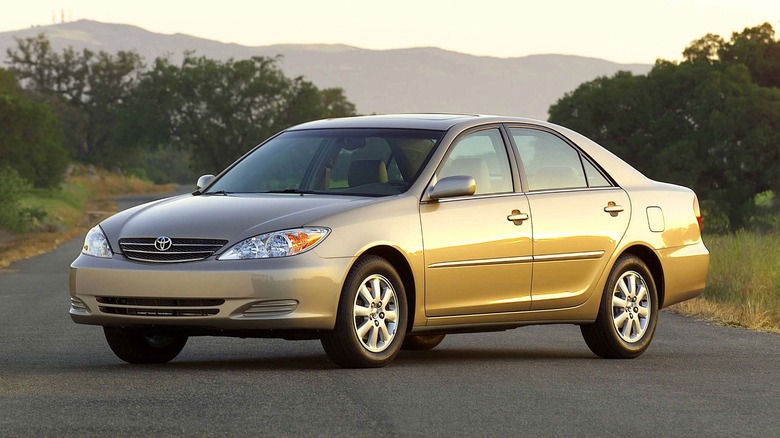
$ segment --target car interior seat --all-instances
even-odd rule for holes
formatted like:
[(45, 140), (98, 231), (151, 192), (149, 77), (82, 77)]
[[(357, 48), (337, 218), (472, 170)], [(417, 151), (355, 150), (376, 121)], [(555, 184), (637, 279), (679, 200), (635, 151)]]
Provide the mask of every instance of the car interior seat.
[(388, 177), (386, 166), (382, 160), (374, 159), (360, 159), (352, 162), (349, 167), (348, 174), (348, 183), (349, 187), (353, 187), (375, 183), (387, 183)]

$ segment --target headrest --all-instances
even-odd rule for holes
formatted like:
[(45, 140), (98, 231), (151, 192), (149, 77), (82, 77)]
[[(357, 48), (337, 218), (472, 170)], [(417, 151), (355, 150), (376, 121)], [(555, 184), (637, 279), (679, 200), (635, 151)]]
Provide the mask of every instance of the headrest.
[(348, 172), (348, 183), (349, 187), (354, 187), (367, 184), (378, 183), (384, 183), (388, 181), (387, 168), (386, 170), (385, 164), (382, 160), (368, 159), (363, 159), (359, 160), (356, 160), (351, 163)]

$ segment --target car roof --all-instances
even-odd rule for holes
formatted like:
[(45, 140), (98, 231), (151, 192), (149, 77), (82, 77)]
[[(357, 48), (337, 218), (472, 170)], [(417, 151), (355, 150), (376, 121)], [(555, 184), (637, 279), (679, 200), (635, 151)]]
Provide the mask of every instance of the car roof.
[(319, 120), (294, 126), (287, 130), (327, 129), (350, 128), (387, 128), (424, 129), (445, 131), (457, 125), (465, 127), (487, 123), (516, 122), (522, 122), (546, 125), (548, 123), (536, 120), (512, 117), (464, 114), (429, 113), (431, 114), (393, 114), (362, 116)]

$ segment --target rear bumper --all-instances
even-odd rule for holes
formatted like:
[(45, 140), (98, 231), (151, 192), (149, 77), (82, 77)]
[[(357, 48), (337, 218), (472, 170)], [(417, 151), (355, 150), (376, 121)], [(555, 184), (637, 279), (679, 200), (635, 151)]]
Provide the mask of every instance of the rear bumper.
[(665, 281), (665, 291), (663, 305), (665, 307), (693, 298), (701, 294), (705, 289), (708, 272), (709, 260), (709, 253), (702, 241), (697, 244), (674, 248), (663, 249), (658, 251), (663, 269)]
[(232, 330), (333, 330), (335, 323), (341, 285), (351, 262), (349, 258), (323, 259), (312, 252), (287, 258), (247, 261), (218, 261), (210, 259), (199, 262), (172, 264), (153, 264), (128, 261), (118, 254), (110, 260), (81, 255), (72, 263), (70, 271), (71, 318), (77, 323), (115, 327), (164, 327), (211, 331)]

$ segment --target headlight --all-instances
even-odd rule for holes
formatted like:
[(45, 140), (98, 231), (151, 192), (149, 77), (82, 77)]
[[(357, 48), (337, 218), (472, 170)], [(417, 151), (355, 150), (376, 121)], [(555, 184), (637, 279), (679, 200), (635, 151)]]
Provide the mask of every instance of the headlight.
[(269, 233), (249, 238), (238, 243), (218, 258), (218, 260), (230, 260), (253, 259), (271, 258), (291, 256), (303, 253), (313, 248), (329, 234), (330, 228), (297, 228)]
[(83, 246), (82, 253), (87, 255), (104, 258), (111, 258), (113, 255), (109, 244), (105, 235), (99, 226), (94, 226), (87, 234)]

